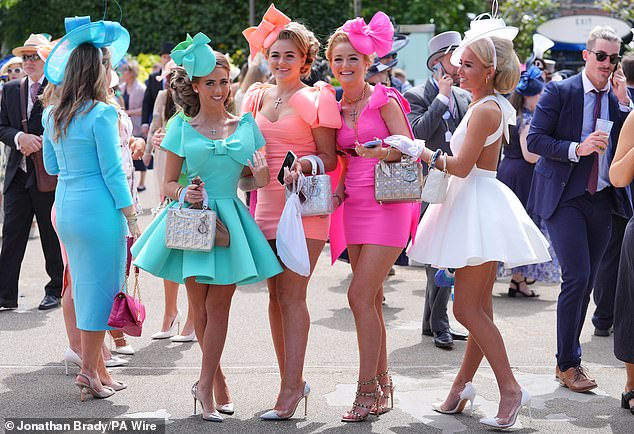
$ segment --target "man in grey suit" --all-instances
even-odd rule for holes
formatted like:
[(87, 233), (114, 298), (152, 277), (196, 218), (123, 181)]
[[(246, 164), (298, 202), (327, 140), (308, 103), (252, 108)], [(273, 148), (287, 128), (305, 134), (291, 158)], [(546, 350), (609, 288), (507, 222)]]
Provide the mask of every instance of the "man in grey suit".
[[(432, 75), (424, 85), (416, 86), (404, 94), (412, 109), (408, 116), (415, 138), (425, 140), (428, 147), (441, 149), (451, 156), (449, 142), (453, 133), (466, 112), (471, 100), (470, 94), (456, 86), (459, 84), (458, 68), (450, 63), (451, 54), (461, 41), (460, 32), (449, 31), (440, 34), (431, 39), (428, 44), (430, 55), (427, 61), (427, 67), (432, 71)], [(429, 265), (426, 269), (427, 275), (427, 283), (422, 331), (423, 335), (433, 336), (435, 345), (440, 348), (452, 349), (454, 340), (466, 340), (467, 335), (455, 331), (450, 328), (447, 312), (447, 306), (451, 292), (451, 287), (438, 287), (433, 279), (437, 270)], [(423, 203), (423, 213), (429, 204)]]

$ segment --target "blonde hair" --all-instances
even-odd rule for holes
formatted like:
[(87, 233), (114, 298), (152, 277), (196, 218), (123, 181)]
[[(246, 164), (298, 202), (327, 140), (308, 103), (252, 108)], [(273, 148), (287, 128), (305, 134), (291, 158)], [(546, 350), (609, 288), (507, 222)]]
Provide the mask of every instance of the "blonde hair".
[[(294, 43), (302, 55), (306, 55), (306, 60), (300, 71), (302, 77), (310, 76), (311, 67), (319, 51), (320, 44), (313, 32), (308, 29), (302, 24), (295, 22), (289, 22), (279, 34), (276, 40), (288, 40)], [(268, 59), (270, 49), (269, 47), (266, 54)]]
[(509, 40), (495, 37), (483, 38), (472, 43), (468, 47), (474, 54), (479, 61), (487, 68), (494, 66), (494, 58), (497, 62), (493, 83), (494, 89), (503, 94), (513, 91), (519, 82), (520, 74), (520, 62), (513, 48), (513, 42)]
[[(332, 51), (335, 45), (342, 43), (349, 43), (352, 47), (352, 45), (346, 32), (340, 27), (333, 34), (332, 33), (328, 39), (325, 54), (326, 58), (330, 63), (332, 60)], [(366, 54), (360, 53), (363, 57), (366, 62), (370, 65), (372, 64), (372, 56)]]
[(622, 39), (615, 33), (614, 29), (608, 26), (598, 26), (594, 27), (590, 33), (586, 42), (586, 48), (591, 51), (594, 47), (594, 46), (597, 39), (602, 39), (611, 42), (622, 43)]
[[(189, 78), (184, 68), (179, 66), (172, 69), (171, 73), (170, 86), (174, 102), (181, 107), (186, 116), (192, 117), (196, 116), (200, 109), (200, 102), (199, 95), (193, 90), (192, 82), (197, 82), (200, 77)], [(224, 54), (214, 51), (216, 58), (216, 68), (220, 68), (225, 69), (229, 74), (230, 70), (230, 65)], [(225, 109), (229, 110), (232, 107), (233, 99), (230, 86), (229, 93), (224, 103)]]

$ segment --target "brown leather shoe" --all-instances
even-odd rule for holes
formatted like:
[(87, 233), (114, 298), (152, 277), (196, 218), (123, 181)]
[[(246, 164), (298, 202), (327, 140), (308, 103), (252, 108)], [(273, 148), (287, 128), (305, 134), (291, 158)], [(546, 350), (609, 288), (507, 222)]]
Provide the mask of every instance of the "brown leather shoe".
[(571, 391), (581, 393), (589, 391), (597, 387), (596, 381), (588, 376), (586, 369), (580, 366), (570, 368), (562, 372), (557, 365), (556, 370), (556, 377), (560, 384), (570, 389)]

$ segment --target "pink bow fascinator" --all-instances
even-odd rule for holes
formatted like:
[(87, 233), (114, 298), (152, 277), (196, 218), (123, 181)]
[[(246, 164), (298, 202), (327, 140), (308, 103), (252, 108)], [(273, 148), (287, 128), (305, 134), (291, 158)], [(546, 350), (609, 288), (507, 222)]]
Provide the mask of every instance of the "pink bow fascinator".
[(368, 55), (375, 53), (380, 57), (387, 55), (392, 49), (394, 29), (389, 18), (384, 12), (378, 11), (371, 20), (369, 24), (366, 24), (363, 18), (359, 17), (349, 20), (342, 26), (342, 30), (347, 34), (351, 44), (357, 51), (363, 54)]
[(242, 33), (249, 43), (250, 53), (249, 59), (252, 60), (258, 52), (266, 50), (273, 44), (284, 27), (292, 20), (276, 8), (272, 3), (264, 15), (260, 24), (256, 27), (252, 27), (245, 29)]

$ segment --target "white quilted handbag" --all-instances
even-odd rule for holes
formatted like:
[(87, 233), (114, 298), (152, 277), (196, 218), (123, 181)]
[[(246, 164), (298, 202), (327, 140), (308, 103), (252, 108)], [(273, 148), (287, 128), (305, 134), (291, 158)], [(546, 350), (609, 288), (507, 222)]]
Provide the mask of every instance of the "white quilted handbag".
[[(310, 161), (312, 168), (312, 174), (304, 177), (299, 183), (299, 196), (305, 199), (301, 205), (301, 216), (329, 215), (333, 212), (332, 193), (332, 186), (330, 176), (325, 174), (325, 168), (321, 157), (311, 155), (300, 158), (300, 160), (306, 160)], [(291, 193), (287, 187), (286, 192), (287, 199)]]
[(421, 197), (422, 201), (432, 204), (442, 203), (446, 198), (447, 194), (448, 182), (450, 176), (446, 170), (447, 156), (446, 152), (441, 154), (444, 162), (444, 170), (440, 170), (435, 167), (436, 160), (441, 152), (436, 151), (433, 156), (429, 168), (429, 172), (425, 178)]
[(184, 198), (188, 188), (184, 188), (180, 195), (178, 205), (167, 209), (166, 232), (166, 246), (173, 249), (197, 251), (211, 251), (213, 247), (216, 233), (216, 213), (208, 208), (208, 196), (205, 190), (203, 190), (203, 208), (199, 209), (183, 208)]

